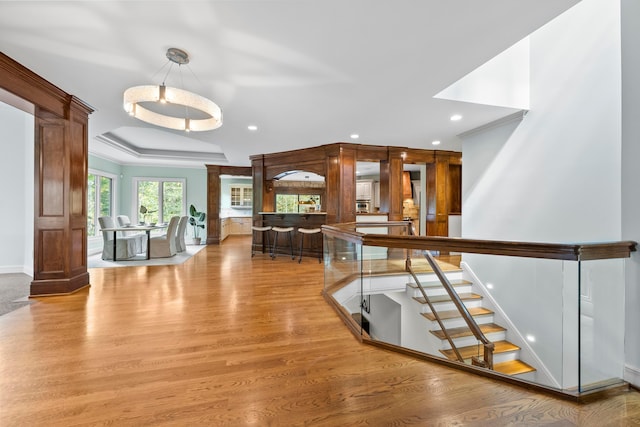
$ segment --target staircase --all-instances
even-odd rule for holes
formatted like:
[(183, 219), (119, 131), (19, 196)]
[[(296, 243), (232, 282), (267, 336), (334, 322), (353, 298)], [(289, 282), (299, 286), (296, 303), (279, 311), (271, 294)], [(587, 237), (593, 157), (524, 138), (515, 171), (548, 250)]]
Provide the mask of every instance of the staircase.
[[(520, 348), (506, 340), (507, 330), (494, 322), (494, 313), (489, 309), (483, 307), (483, 296), (472, 292), (472, 283), (462, 279), (448, 279), (486, 337), (495, 344), (494, 355), (494, 371), (509, 375), (517, 375), (535, 371), (533, 367), (519, 359)], [(421, 280), (421, 284), (458, 350), (465, 362), (470, 364), (473, 356), (482, 355), (483, 347), (478, 342), (455, 307), (445, 289), (439, 281), (425, 281)], [(418, 287), (415, 283), (407, 283), (407, 291), (414, 300), (421, 305), (420, 310), (421, 314), (429, 324), (429, 332), (440, 341), (440, 352), (447, 358), (451, 360), (457, 360), (456, 356), (424, 298)]]

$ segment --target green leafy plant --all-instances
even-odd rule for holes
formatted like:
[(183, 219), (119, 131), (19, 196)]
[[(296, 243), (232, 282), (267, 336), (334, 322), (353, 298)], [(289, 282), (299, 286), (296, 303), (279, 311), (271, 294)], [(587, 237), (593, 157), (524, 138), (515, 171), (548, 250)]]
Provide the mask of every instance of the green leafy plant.
[(200, 228), (204, 230), (205, 227), (204, 222), (206, 218), (206, 213), (197, 211), (194, 205), (192, 204), (189, 209), (190, 216), (189, 220), (189, 224), (194, 227), (194, 237), (199, 239), (199, 230)]

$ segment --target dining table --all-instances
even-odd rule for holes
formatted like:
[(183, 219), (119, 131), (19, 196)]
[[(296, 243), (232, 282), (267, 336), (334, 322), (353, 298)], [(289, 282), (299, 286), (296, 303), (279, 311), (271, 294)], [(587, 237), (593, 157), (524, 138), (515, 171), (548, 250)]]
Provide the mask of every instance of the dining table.
[(168, 223), (163, 223), (159, 224), (134, 224), (126, 226), (123, 226), (108, 228), (101, 229), (101, 231), (109, 232), (113, 232), (113, 261), (117, 261), (116, 255), (117, 253), (117, 237), (118, 232), (142, 231), (146, 231), (147, 238), (146, 259), (149, 260), (151, 251), (151, 231), (156, 230), (166, 229), (168, 227)]

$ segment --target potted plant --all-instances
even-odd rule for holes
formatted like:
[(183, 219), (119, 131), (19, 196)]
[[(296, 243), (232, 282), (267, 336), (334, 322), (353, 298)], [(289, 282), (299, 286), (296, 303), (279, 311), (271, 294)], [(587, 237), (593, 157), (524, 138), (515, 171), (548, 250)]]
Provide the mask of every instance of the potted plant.
[(142, 205), (141, 204), (139, 211), (141, 215), (142, 220), (140, 221), (139, 221), (141, 225), (144, 225), (145, 224), (147, 215), (149, 215), (157, 211), (153, 210), (149, 210), (146, 206)]
[(194, 236), (193, 240), (196, 245), (201, 245), (201, 238), (199, 234), (199, 229), (204, 229), (205, 227), (204, 222), (206, 218), (206, 213), (197, 211), (194, 205), (192, 204), (189, 209), (190, 216), (189, 220), (189, 224), (193, 226), (194, 230)]

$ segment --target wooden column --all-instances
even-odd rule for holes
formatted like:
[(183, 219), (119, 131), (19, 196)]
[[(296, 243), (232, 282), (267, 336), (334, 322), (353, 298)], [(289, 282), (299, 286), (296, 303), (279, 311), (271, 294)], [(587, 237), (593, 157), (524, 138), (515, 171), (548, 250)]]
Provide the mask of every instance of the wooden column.
[(206, 244), (221, 244), (220, 233), (220, 217), (221, 195), (221, 186), (220, 175), (245, 176), (252, 176), (252, 167), (228, 166), (206, 165), (207, 171), (207, 233)]
[(221, 191), (220, 184), (220, 166), (214, 165), (206, 165), (207, 169), (207, 231), (206, 244), (220, 244), (220, 220), (219, 216)]
[(88, 115), (90, 111), (86, 106), (73, 97), (68, 97), (65, 117), (60, 117), (44, 109), (36, 108), (35, 132), (34, 227), (34, 279), (31, 284), (30, 295), (68, 294), (89, 284), (89, 275), (87, 271), (87, 216), (86, 207), (88, 143), (87, 137)]
[(88, 116), (93, 110), (81, 101), (58, 88), (0, 52), (0, 87), (34, 105), (35, 124), (34, 215), (34, 279), (31, 284), (30, 295), (35, 296), (71, 293), (89, 284), (89, 275), (87, 271), (87, 223), (86, 200), (88, 160)]
[(323, 210), (327, 211), (327, 224), (355, 222), (356, 176), (356, 165), (357, 153), (355, 147), (349, 144), (336, 144), (327, 147), (326, 158), (326, 168), (327, 172), (325, 177), (326, 195)]
[[(388, 159), (385, 163), (384, 167), (385, 171), (385, 175), (384, 186), (388, 188), (384, 193), (387, 200), (387, 204), (384, 209), (387, 209), (389, 221), (400, 221), (403, 217), (403, 173), (404, 161), (403, 157), (405, 154), (403, 149), (390, 147), (388, 153)], [(381, 161), (381, 200), (383, 197), (383, 179), (382, 175), (383, 165)], [(382, 199), (381, 202), (381, 210), (385, 211), (382, 207)]]
[(435, 163), (427, 166), (427, 235), (432, 236), (448, 236), (449, 196), (450, 192), (449, 188), (450, 184), (449, 179), (449, 166), (450, 154), (447, 152), (436, 152), (435, 157)]

